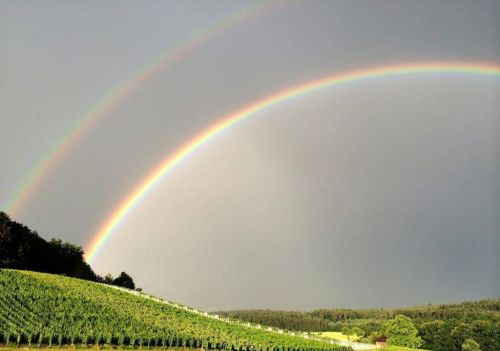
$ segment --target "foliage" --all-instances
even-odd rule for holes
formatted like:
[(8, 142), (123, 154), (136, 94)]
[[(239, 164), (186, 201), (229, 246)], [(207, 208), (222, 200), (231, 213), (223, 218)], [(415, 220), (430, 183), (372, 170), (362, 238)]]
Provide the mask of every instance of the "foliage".
[(430, 304), (405, 308), (387, 309), (378, 308), (374, 309), (320, 309), (308, 312), (259, 310), (240, 310), (221, 312), (217, 313), (227, 316), (255, 323), (264, 324), (291, 330), (318, 332), (329, 331), (340, 331), (342, 327), (350, 327), (357, 326), (364, 330), (367, 336), (374, 332), (379, 332), (382, 324), (400, 314), (410, 317), (418, 328), (424, 323), (436, 320), (454, 320), (465, 323), (470, 323), (477, 320), (488, 320), (494, 323), (500, 322), (500, 298), (484, 300), (445, 305), (441, 304)]
[(357, 337), (358, 339), (363, 337), (364, 336), (364, 332), (361, 328), (354, 326), (356, 327), (351, 328), (351, 334)]
[(41, 238), (36, 232), (32, 231), (27, 227), (10, 219), (5, 213), (0, 212), (0, 267), (22, 269), (51, 272), (59, 274), (65, 274), (71, 276), (76, 276), (86, 279), (96, 280), (96, 276), (89, 266), (83, 261), (83, 252), (80, 247), (54, 239), (48, 242)]
[(383, 331), (387, 338), (387, 343), (391, 345), (395, 345), (418, 348), (422, 345), (421, 339), (418, 335), (418, 330), (414, 326), (410, 318), (406, 316), (402, 315), (398, 315), (393, 319), (389, 320), (383, 324)]
[(114, 280), (113, 276), (109, 273), (107, 274), (106, 274), (103, 280), (104, 283), (106, 284), (110, 284), (110, 285), (112, 284)]
[(63, 345), (96, 346), (106, 345), (115, 346), (147, 346), (180, 347), (240, 351), (322, 351), (337, 349), (346, 350), (340, 346), (324, 342), (283, 333), (273, 332), (261, 327), (251, 327), (209, 316), (203, 313), (173, 303), (169, 303), (134, 291), (78, 279), (43, 273), (2, 269), (0, 273), (0, 343), (18, 345), (59, 346)]
[(215, 313), (232, 318), (244, 320), (252, 323), (272, 326), (283, 329), (300, 331), (321, 332), (327, 330), (336, 331), (340, 331), (340, 328), (336, 329), (333, 329), (329, 321), (319, 317), (315, 317), (310, 314), (310, 312), (286, 311), (264, 310), (236, 310), (232, 311), (219, 311)]
[(377, 338), (378, 338), (383, 335), (379, 332), (372, 332), (365, 338), (365, 342), (366, 342), (370, 343), (375, 344)]
[(353, 334), (352, 329), (348, 327), (343, 327), (341, 330), (341, 332), (342, 334), (347, 336), (348, 340), (350, 341)]
[(420, 326), (419, 333), (422, 339), (422, 344), (427, 348), (434, 350), (455, 350), (451, 336), (452, 331), (456, 326), (458, 322), (454, 320), (441, 321), (443, 320), (436, 320), (424, 323)]
[(5, 268), (20, 269), (66, 275), (72, 277), (78, 278), (126, 287), (132, 286), (133, 282), (132, 278), (124, 272), (117, 278), (113, 280), (112, 276), (108, 275), (104, 278), (97, 275), (85, 261), (83, 257), (84, 253), (81, 247), (56, 239), (52, 239), (48, 242), (38, 235), (38, 233), (23, 225), (10, 219), (6, 213), (0, 211), (0, 268)]
[(471, 338), (478, 342), (483, 351), (500, 350), (500, 298), (476, 301), (472, 301), (446, 305), (430, 304), (419, 306), (391, 309), (321, 309), (309, 312), (299, 312), (255, 310), (219, 312), (224, 315), (239, 319), (296, 330), (307, 331), (339, 331), (344, 327), (350, 328), (359, 327), (368, 335), (363, 341), (369, 342), (382, 334), (382, 325), (388, 320), (393, 318), (398, 314), (402, 314), (411, 318), (422, 339), (422, 348), (438, 351), (459, 351), (463, 342), (467, 338)]
[(341, 333), (346, 336), (347, 336), (348, 341), (354, 341), (358, 340), (364, 336), (364, 332), (361, 328), (357, 327), (353, 327), (351, 328), (347, 327), (343, 327), (341, 330)]
[(124, 272), (121, 272), (121, 273), (118, 277), (113, 280), (113, 285), (114, 285), (130, 289), (135, 289), (135, 285), (131, 276)]
[(489, 321), (478, 320), (468, 324), (462, 323), (454, 328), (451, 334), (452, 341), (456, 349), (460, 349), (462, 344), (464, 343), (466, 339), (472, 339), (478, 343), (482, 351), (491, 351), (500, 350), (500, 329), (498, 324), (496, 325)]
[(466, 339), (462, 345), (461, 347), (463, 351), (481, 351), (479, 344), (474, 340), (472, 339)]

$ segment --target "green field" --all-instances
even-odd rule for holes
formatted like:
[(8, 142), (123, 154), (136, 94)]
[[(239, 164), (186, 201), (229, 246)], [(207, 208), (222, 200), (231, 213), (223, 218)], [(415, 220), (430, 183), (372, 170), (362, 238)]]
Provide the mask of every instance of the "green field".
[(340, 332), (317, 332), (319, 333), (314, 333), (314, 335), (334, 340), (347, 341), (355, 341), (355, 338), (350, 338), (353, 340), (349, 340), (348, 336), (343, 334)]
[[(67, 345), (46, 347), (47, 346), (30, 346), (32, 347), (24, 346), (19, 346), (14, 345), (10, 346), (0, 346), (0, 351), (58, 351), (56, 350), (65, 351), (97, 351), (128, 350), (132, 351), (138, 349), (131, 346), (101, 346), (97, 347), (93, 346), (83, 346), (79, 345), (71, 346)], [(168, 351), (187, 351), (202, 350), (201, 348), (197, 349), (181, 347), (169, 348)], [(162, 350), (165, 351), (165, 347), (158, 347), (142, 347), (142, 350), (158, 351)]]
[[(78, 345), (72, 346), (68, 345), (56, 346), (39, 346), (30, 346), (22, 345), (18, 346), (14, 345), (7, 346), (0, 346), (0, 351), (58, 351), (111, 351), (115, 350), (132, 351), (140, 349), (146, 351), (163, 351), (167, 350), (172, 351), (207, 351), (207, 349), (186, 347), (174, 347), (152, 346), (148, 347), (144, 346), (143, 347), (121, 346), (97, 346), (99, 347), (91, 346), (84, 346)], [(419, 351), (425, 351), (424, 349)]]
[[(115, 350), (122, 351), (133, 351), (138, 349), (137, 347), (127, 346), (119, 347), (121, 346), (101, 346), (97, 347), (93, 346), (83, 346), (79, 345), (71, 346), (67, 345), (59, 346), (53, 346), (49, 347), (43, 346), (38, 347), (38, 346), (14, 346), (0, 346), (0, 351), (67, 351), (111, 351)], [(169, 351), (207, 351), (200, 348), (199, 349), (187, 348), (184, 347), (180, 348), (174, 347), (176, 348), (168, 348)], [(156, 346), (152, 347), (144, 347), (139, 349), (146, 351), (156, 351), (167, 350), (163, 347)]]
[[(45, 347), (35, 348), (35, 350), (40, 351), (50, 351), (59, 350), (68, 351), (72, 350), (85, 351), (89, 351), (104, 350), (102, 351), (111, 350), (132, 350), (132, 347), (102, 346), (98, 348), (94, 347), (81, 347), (83, 346), (66, 347), (55, 347), (49, 348)], [(386, 346), (388, 347), (373, 349), (373, 351), (428, 351), (430, 350), (416, 349), (398, 346)], [(15, 346), (11, 347), (0, 347), (0, 351), (14, 351), (12, 350), (21, 351), (30, 351), (34, 349), (32, 346), (31, 348), (25, 347), (18, 347)], [(175, 351), (189, 351), (193, 349), (187, 348), (175, 348)], [(150, 347), (149, 349), (154, 351), (161, 348), (158, 347)]]
[(105, 345), (121, 347), (177, 347), (248, 351), (254, 350), (285, 351), (305, 351), (343, 349), (340, 346), (278, 330), (228, 319), (198, 311), (185, 306), (155, 298), (132, 290), (127, 290), (83, 280), (50, 274), (2, 269), (0, 273), (0, 344), (12, 346), (20, 345), (41, 346), (101, 346)]
[(376, 350), (383, 351), (427, 351), (429, 350), (417, 349), (410, 348), (399, 346), (389, 346)]
[[(323, 337), (330, 338), (334, 340), (349, 341), (348, 336), (345, 335), (340, 332), (323, 332), (319, 333), (313, 333), (316, 335)], [(396, 346), (392, 345), (394, 346), (386, 346), (388, 347), (374, 349), (374, 350), (385, 351), (429, 351), (429, 350), (409, 348), (401, 346)]]
[[(313, 333), (316, 335), (323, 337), (329, 338), (334, 340), (349, 341), (357, 341), (353, 339), (349, 340), (348, 336), (345, 335), (340, 332), (321, 332), (319, 333)], [(388, 347), (380, 348), (374, 348), (374, 351), (376, 350), (381, 351), (427, 351), (429, 350), (417, 349), (410, 348), (399, 346), (386, 346)]]

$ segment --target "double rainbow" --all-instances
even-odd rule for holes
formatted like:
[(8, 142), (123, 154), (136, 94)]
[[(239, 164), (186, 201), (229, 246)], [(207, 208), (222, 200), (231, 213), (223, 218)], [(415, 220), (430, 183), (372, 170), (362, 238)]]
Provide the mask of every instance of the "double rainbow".
[(256, 101), (222, 118), (210, 127), (196, 135), (192, 139), (168, 156), (141, 181), (120, 203), (92, 237), (91, 241), (86, 249), (86, 261), (92, 263), (98, 253), (112, 236), (119, 224), (124, 220), (126, 216), (153, 187), (178, 164), (209, 141), (224, 131), (237, 123), (253, 116), (266, 109), (291, 99), (329, 87), (371, 79), (384, 78), (399, 76), (423, 74), (444, 74), (449, 73), (500, 76), (500, 65), (494, 64), (437, 62), (439, 63), (423, 63), (385, 66), (354, 71), (341, 74), (336, 74), (293, 87)]

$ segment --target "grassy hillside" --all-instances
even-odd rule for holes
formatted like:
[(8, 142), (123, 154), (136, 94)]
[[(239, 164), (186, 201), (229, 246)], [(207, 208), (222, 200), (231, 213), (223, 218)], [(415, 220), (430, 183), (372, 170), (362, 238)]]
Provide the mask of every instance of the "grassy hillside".
[(127, 290), (83, 280), (50, 274), (2, 269), (0, 273), (0, 344), (75, 345), (117, 345), (182, 347), (237, 350), (260, 350), (295, 351), (343, 349), (339, 346), (257, 326), (253, 326), (206, 314), (177, 304), (164, 301), (131, 290)]
[[(343, 334), (340, 332), (318, 332), (313, 334), (318, 335), (318, 336), (335, 340), (347, 341), (351, 341), (350, 340), (348, 336)], [(355, 341), (357, 340), (352, 340)]]
[(409, 348), (400, 346), (388, 346), (377, 350), (380, 351), (425, 351), (427, 350)]

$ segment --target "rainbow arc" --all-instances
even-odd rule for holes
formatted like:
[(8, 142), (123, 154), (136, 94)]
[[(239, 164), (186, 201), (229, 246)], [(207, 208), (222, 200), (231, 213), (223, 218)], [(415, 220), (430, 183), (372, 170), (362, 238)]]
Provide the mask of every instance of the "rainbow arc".
[(406, 76), (424, 74), (468, 74), (494, 76), (500, 76), (500, 64), (438, 62), (436, 63), (419, 63), (378, 67), (332, 75), (302, 84), (263, 98), (221, 118), (215, 123), (195, 136), (168, 156), (146, 175), (118, 205), (95, 233), (86, 249), (86, 261), (91, 263), (116, 231), (116, 229), (131, 211), (161, 179), (171, 172), (180, 163), (203, 146), (226, 130), (240, 122), (258, 114), (259, 112), (294, 98), (326, 88), (367, 80), (386, 78), (397, 76)]
[(13, 216), (17, 215), (26, 205), (32, 194), (38, 189), (49, 174), (79, 140), (100, 120), (108, 116), (115, 107), (126, 100), (149, 80), (164, 72), (173, 65), (189, 56), (205, 44), (219, 35), (259, 15), (270, 11), (278, 6), (278, 2), (265, 2), (261, 1), (253, 3), (245, 8), (222, 19), (212, 25), (200, 31), (181, 43), (163, 52), (145, 65), (135, 74), (115, 87), (112, 91), (91, 108), (88, 112), (77, 120), (71, 127), (67, 129), (47, 152), (37, 161), (10, 198), (5, 206), (8, 213)]

